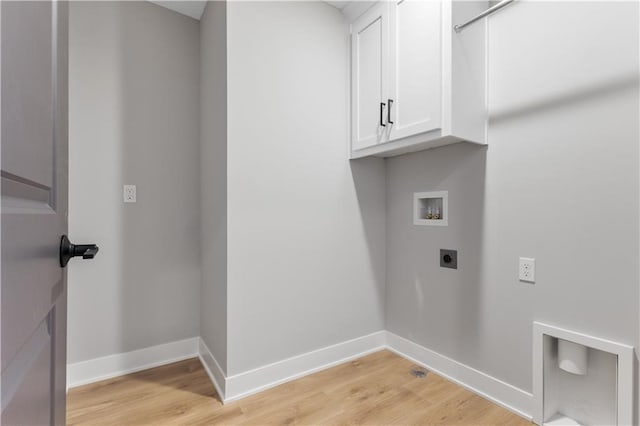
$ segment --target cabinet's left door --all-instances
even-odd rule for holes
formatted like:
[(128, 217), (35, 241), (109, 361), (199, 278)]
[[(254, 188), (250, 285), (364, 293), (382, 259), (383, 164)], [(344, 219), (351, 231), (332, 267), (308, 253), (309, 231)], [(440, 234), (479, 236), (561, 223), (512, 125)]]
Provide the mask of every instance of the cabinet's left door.
[(379, 2), (352, 24), (352, 122), (352, 143), (351, 147), (354, 151), (376, 145), (384, 140), (387, 119), (386, 102), (386, 85), (388, 69), (388, 2)]

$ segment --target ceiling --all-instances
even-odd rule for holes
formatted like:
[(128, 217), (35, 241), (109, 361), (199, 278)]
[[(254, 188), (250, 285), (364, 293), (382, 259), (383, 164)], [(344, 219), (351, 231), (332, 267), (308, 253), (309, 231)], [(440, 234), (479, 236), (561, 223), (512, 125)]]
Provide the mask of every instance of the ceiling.
[(335, 7), (340, 10), (344, 9), (344, 7), (351, 1), (331, 1), (325, 0), (325, 2)]
[[(163, 0), (147, 0), (160, 6), (164, 7), (182, 14), (199, 20), (204, 12), (207, 0), (175, 0), (171, 1)], [(342, 11), (350, 1), (324, 1)]]
[(206, 0), (182, 0), (178, 1), (152, 0), (147, 0), (160, 6), (167, 8), (182, 14), (199, 20), (201, 17), (206, 5)]

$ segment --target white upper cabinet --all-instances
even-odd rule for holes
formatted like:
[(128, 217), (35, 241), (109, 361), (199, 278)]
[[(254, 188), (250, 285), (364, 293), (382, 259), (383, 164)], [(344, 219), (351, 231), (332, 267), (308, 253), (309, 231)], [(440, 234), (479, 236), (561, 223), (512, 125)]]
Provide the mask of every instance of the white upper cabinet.
[(485, 144), (487, 119), (486, 110), (486, 22), (479, 22), (457, 34), (452, 27), (457, 23), (461, 23), (484, 11), (489, 5), (488, 1), (442, 0), (398, 0), (390, 2), (383, 1), (374, 5), (352, 23), (352, 131), (351, 158), (370, 156), (387, 157), (462, 141)]

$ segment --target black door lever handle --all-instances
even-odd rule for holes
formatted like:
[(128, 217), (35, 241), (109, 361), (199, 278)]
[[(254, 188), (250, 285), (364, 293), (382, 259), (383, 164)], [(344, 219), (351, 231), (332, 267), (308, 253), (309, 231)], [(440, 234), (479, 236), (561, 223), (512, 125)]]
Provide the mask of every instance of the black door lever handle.
[(93, 259), (97, 254), (99, 250), (98, 246), (94, 244), (78, 245), (71, 243), (66, 235), (63, 235), (61, 239), (59, 256), (60, 266), (64, 268), (72, 257), (81, 257), (84, 259)]

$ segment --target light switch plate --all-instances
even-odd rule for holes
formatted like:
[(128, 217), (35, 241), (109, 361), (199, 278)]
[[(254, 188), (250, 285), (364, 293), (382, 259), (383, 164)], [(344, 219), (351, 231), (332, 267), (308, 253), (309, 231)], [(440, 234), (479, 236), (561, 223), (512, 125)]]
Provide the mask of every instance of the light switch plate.
[(123, 195), (125, 204), (126, 203), (136, 203), (137, 196), (136, 195), (136, 185), (124, 185), (123, 190)]
[(531, 258), (527, 258), (521, 257), (519, 260), (519, 280), (524, 282), (535, 283), (535, 259)]

